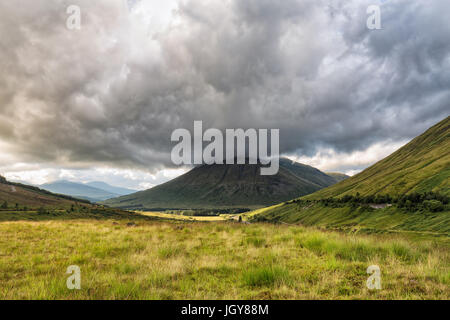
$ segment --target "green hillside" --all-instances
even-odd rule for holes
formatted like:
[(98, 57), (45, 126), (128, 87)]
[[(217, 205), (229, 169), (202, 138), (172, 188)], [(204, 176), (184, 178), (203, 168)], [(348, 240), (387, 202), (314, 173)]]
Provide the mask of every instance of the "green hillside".
[(431, 128), (391, 155), (360, 173), (335, 185), (310, 195), (306, 199), (320, 199), (332, 197), (341, 197), (345, 195), (355, 195), (358, 191), (361, 196), (369, 195), (388, 194), (392, 196), (396, 196), (415, 192), (420, 193), (431, 191), (450, 195), (450, 117), (447, 118)]
[(391, 155), (355, 176), (347, 179), (337, 184), (301, 198), (256, 211), (247, 215), (249, 219), (256, 221), (266, 221), (317, 226), (348, 231), (414, 233), (450, 237), (450, 229), (449, 179), (450, 171), (450, 116)]
[(202, 165), (171, 181), (148, 190), (121, 197), (108, 200), (102, 203), (110, 206), (133, 209), (199, 209), (222, 208), (255, 208), (270, 205), (311, 193), (335, 183), (335, 179), (312, 167), (293, 162), (286, 159), (280, 159), (280, 169), (277, 175), (269, 176), (260, 176), (261, 165)]
[(20, 207), (37, 208), (41, 207), (52, 208), (67, 208), (73, 205), (82, 203), (85, 205), (89, 205), (88, 201), (77, 199), (67, 196), (54, 194), (48, 191), (40, 189), (36, 187), (7, 181), (4, 177), (0, 176), (0, 205), (10, 208), (15, 208), (16, 204)]
[(450, 238), (450, 212), (448, 204), (443, 211), (433, 212), (424, 208), (409, 210), (403, 208), (399, 208), (395, 205), (378, 209), (368, 205), (357, 205), (339, 204), (330, 206), (319, 202), (313, 202), (307, 203), (299, 200), (296, 202), (286, 203), (263, 209), (262, 209), (255, 215), (249, 214), (249, 219), (253, 221), (294, 224), (299, 224), (305, 226), (312, 226), (354, 233), (358, 232), (371, 233), (392, 233), (416, 235), (425, 235), (428, 237), (441, 237)]
[(157, 220), (158, 218), (145, 216), (130, 212), (113, 208), (107, 208), (93, 204), (88, 201), (74, 198), (64, 195), (54, 194), (48, 191), (40, 189), (38, 187), (17, 183), (7, 181), (4, 177), (0, 176), (0, 222), (9, 221), (44, 221), (63, 220), (86, 219), (97, 219), (144, 220)]

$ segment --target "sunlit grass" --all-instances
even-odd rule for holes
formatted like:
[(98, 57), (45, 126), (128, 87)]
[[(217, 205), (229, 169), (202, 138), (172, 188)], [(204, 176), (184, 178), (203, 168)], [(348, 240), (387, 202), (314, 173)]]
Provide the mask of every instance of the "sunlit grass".
[[(35, 221), (0, 222), (0, 299), (354, 299), (450, 299), (450, 263), (448, 245), (434, 241), (412, 241), (400, 236), (386, 235), (349, 235), (336, 232), (326, 232), (310, 228), (264, 224), (242, 224), (231, 222), (138, 221), (130, 225), (127, 221), (101, 220)], [(369, 291), (366, 287), (366, 268), (371, 265), (379, 265), (382, 273), (382, 291)], [(81, 269), (82, 289), (73, 291), (66, 289), (66, 270), (69, 265), (78, 265)]]
[(233, 216), (234, 215), (230, 215), (208, 216), (188, 216), (172, 214), (161, 212), (136, 211), (138, 213), (145, 216), (152, 217), (167, 219), (175, 220), (188, 221), (208, 221), (212, 222), (219, 221), (224, 221), (232, 218)]

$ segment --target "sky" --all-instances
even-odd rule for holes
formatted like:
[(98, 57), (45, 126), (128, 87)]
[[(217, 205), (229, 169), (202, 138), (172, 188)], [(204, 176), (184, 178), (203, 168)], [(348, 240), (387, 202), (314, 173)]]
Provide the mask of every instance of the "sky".
[[(280, 150), (283, 155), (326, 171), (335, 171), (354, 174), (383, 158), (449, 115), (450, 87), (450, 7), (447, 0), (282, 0), (95, 0), (18, 0), (0, 1), (0, 173), (9, 179), (39, 184), (61, 179), (84, 182), (100, 180), (123, 187), (146, 189), (171, 179), (189, 169), (175, 166), (171, 161), (171, 133), (178, 128), (192, 129), (194, 120), (202, 120), (205, 128), (280, 128)], [(368, 5), (380, 5), (381, 30), (367, 28)], [(72, 5), (79, 6), (81, 15), (80, 29), (67, 28), (67, 8)]]

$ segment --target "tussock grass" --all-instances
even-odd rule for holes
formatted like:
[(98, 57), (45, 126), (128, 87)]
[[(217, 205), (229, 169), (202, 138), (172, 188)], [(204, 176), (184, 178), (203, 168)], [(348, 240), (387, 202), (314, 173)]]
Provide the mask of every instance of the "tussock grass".
[[(57, 220), (53, 221), (18, 221), (0, 223), (0, 299), (450, 299), (450, 254), (446, 242), (433, 239), (419, 241), (396, 235), (352, 235), (310, 228), (264, 224), (248, 225), (226, 222), (137, 221), (133, 227), (120, 220)], [(366, 287), (366, 268), (371, 265), (379, 265), (382, 273), (382, 291), (369, 291)], [(73, 291), (66, 289), (66, 268), (74, 264), (81, 268), (82, 289)]]
[(262, 247), (266, 242), (266, 240), (264, 238), (252, 236), (252, 237), (245, 238), (243, 245), (252, 245), (255, 247)]
[(167, 259), (174, 257), (183, 253), (184, 252), (184, 248), (182, 246), (178, 246), (168, 245), (169, 246), (165, 246), (158, 249), (158, 255), (160, 258)]
[(252, 287), (264, 287), (277, 285), (281, 285), (289, 281), (289, 272), (284, 268), (271, 265), (273, 266), (256, 267), (244, 272), (243, 277), (243, 281), (244, 285)]

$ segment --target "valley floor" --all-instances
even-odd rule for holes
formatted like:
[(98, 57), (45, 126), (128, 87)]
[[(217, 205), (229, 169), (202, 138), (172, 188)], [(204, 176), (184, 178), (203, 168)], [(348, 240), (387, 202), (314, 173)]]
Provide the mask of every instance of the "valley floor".
[[(0, 221), (0, 299), (450, 299), (450, 254), (448, 245), (438, 239), (416, 241), (397, 235), (353, 235), (296, 226), (256, 223), (248, 225), (231, 222), (153, 221), (145, 220), (87, 219), (69, 220), (15, 221)], [(377, 264), (381, 270), (381, 290), (370, 291), (366, 286), (367, 267)], [(81, 268), (81, 290), (68, 290), (66, 268), (75, 264)]]
[(228, 219), (233, 219), (234, 215), (224, 215), (226, 214), (215, 216), (189, 216), (172, 214), (161, 212), (154, 212), (140, 211), (135, 212), (144, 216), (155, 218), (167, 219), (169, 220), (192, 221), (215, 222), (222, 222), (227, 220)]

